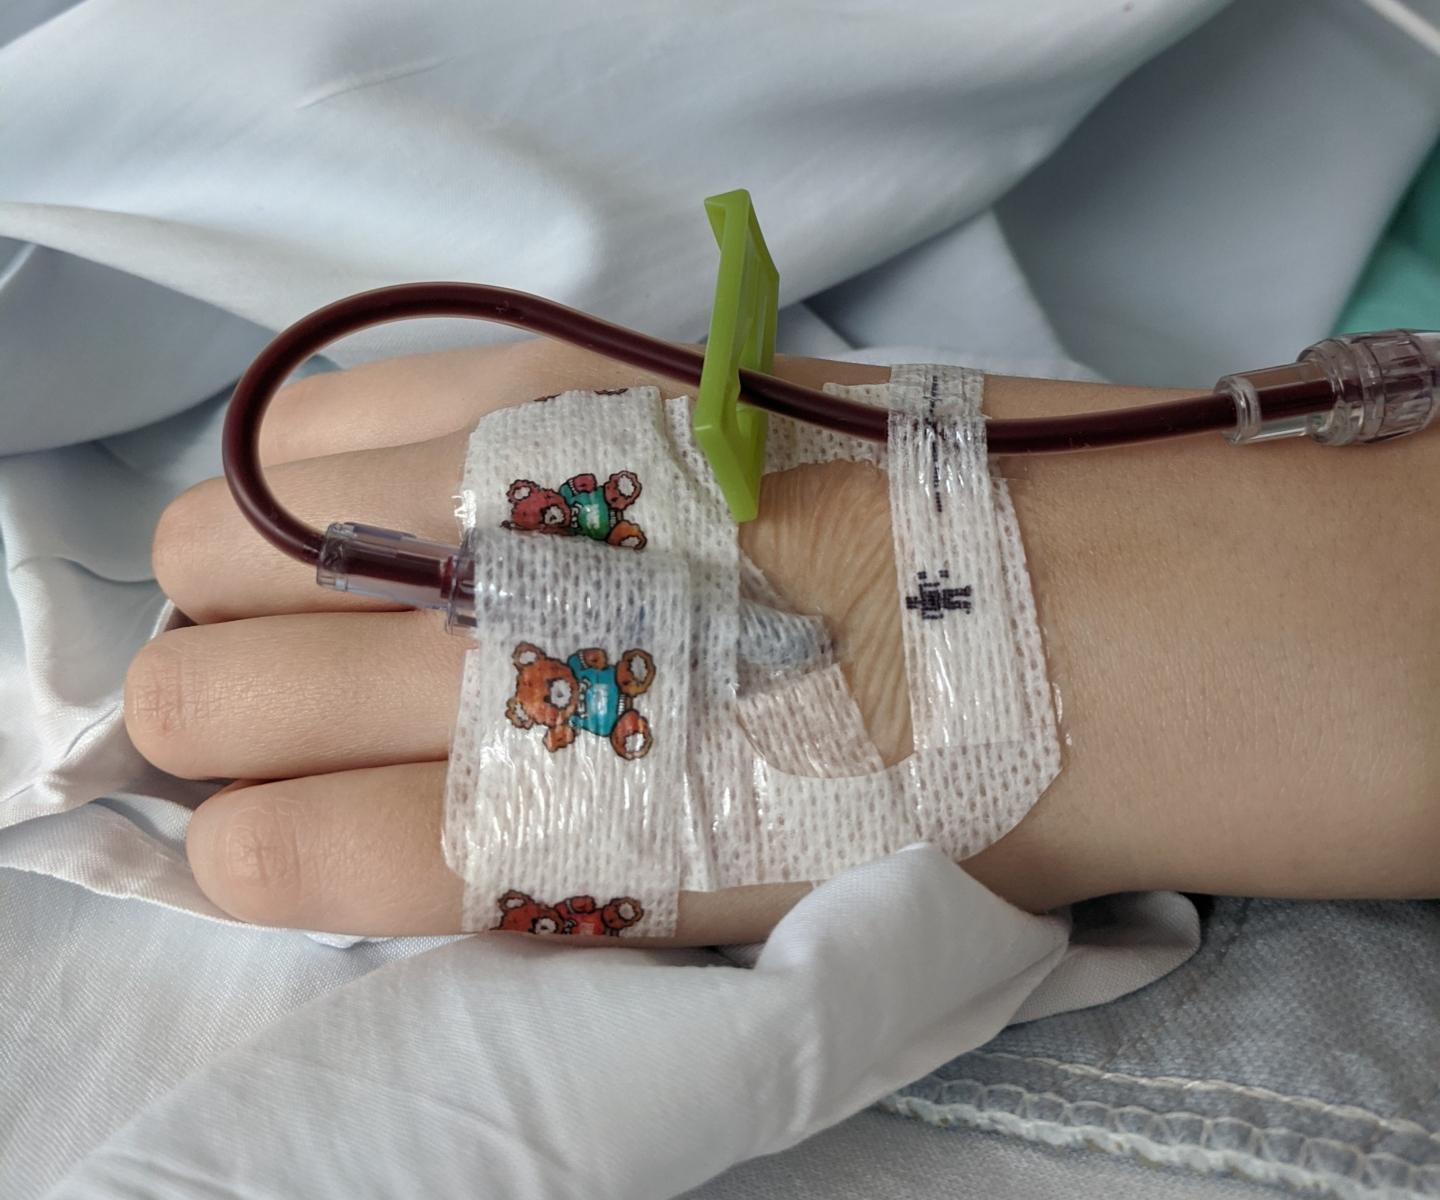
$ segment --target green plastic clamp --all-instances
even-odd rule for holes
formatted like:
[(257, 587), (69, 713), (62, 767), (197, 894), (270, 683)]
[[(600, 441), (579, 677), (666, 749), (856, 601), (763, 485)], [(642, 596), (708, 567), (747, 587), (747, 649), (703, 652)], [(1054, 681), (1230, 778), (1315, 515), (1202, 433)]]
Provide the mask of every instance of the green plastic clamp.
[(736, 522), (752, 521), (758, 513), (760, 483), (764, 468), (768, 413), (739, 402), (741, 369), (770, 373), (772, 368), (778, 304), (778, 273), (766, 247), (748, 192), (742, 189), (706, 198), (705, 208), (720, 248), (720, 262), (702, 376), (693, 416), (693, 436), (707, 458)]

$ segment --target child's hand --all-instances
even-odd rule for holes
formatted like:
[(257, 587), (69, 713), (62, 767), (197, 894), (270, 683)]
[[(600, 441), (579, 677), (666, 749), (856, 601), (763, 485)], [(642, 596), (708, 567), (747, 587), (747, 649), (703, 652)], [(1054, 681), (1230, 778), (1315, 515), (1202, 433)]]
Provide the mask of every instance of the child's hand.
[[(1431, 749), (1440, 730), (1440, 590), (1432, 566), (1440, 549), (1440, 433), (1391, 446), (1345, 453), (1304, 445), (1229, 448), (1219, 437), (1101, 454), (1007, 461), (1069, 746), (1065, 770), (1027, 820), (966, 868), (1015, 902), (1037, 909), (1103, 892), (1154, 887), (1296, 895), (1415, 895), (1440, 893), (1440, 758)], [(245, 523), (218, 479), (190, 491), (168, 508), (155, 538), (159, 582), (198, 626), (167, 633), (139, 653), (126, 680), (126, 722), (139, 749), (158, 766), (184, 776), (244, 779), (202, 804), (190, 828), (189, 857), (202, 888), (225, 911), (261, 923), (374, 934), (457, 931), (462, 887), (440, 854), (441, 792), (466, 640), (444, 633), (435, 615), (400, 611), (317, 587), (311, 571), (273, 550)], [(559, 391), (655, 382), (610, 361), (546, 342), (399, 360), (304, 381), (276, 398), (261, 441), (277, 494), (313, 524), (351, 519), (453, 541), (452, 499), (470, 427), (488, 410)], [(743, 546), (795, 608), (827, 617), (871, 733), (888, 762), (909, 752), (909, 728), (885, 481), (874, 469), (840, 462), (767, 478), (759, 520), (742, 528)], [(682, 896), (679, 941), (706, 943), (757, 939), (807, 889), (788, 884)], [(987, 386), (987, 412), (1008, 417), (1151, 402), (1161, 396), (1136, 390), (994, 378)], [(884, 370), (795, 359), (779, 369), (809, 384), (881, 381)], [(849, 537), (824, 536), (835, 490), (845, 494)]]
[[(434, 614), (403, 611), (317, 587), (312, 571), (272, 550), (245, 522), (218, 478), (194, 489), (169, 506), (155, 535), (155, 570), (162, 587), (198, 625), (165, 634), (140, 652), (127, 677), (125, 717), (135, 744), (156, 764), (181, 776), (241, 779), (202, 805), (191, 826), (188, 849), (200, 885), (226, 911), (256, 922), (369, 933), (454, 932), (459, 926), (461, 887), (441, 856), (442, 783), (467, 639), (446, 634)], [(504, 349), (425, 356), (307, 380), (277, 397), (263, 426), (262, 453), (278, 495), (315, 524), (352, 519), (454, 541), (453, 499), (471, 427), (494, 408), (575, 387), (596, 388), (649, 381), (612, 362), (550, 343), (532, 343)], [(898, 643), (884, 478), (872, 469), (840, 463), (826, 470), (869, 517), (875, 559), (829, 599), (838, 632), (857, 627), (872, 610)], [(686, 933), (704, 942), (764, 930), (804, 888), (748, 895), (707, 915), (705, 900), (687, 906)], [(763, 518), (746, 530), (764, 556), (795, 554), (803, 525), (784, 517), (816, 490), (810, 468), (768, 482)], [(893, 693), (875, 733), (894, 747), (909, 737), (898, 648), (882, 672), (862, 665), (854, 682), (863, 691)], [(884, 379), (883, 369), (800, 363), (788, 369), (808, 381)]]

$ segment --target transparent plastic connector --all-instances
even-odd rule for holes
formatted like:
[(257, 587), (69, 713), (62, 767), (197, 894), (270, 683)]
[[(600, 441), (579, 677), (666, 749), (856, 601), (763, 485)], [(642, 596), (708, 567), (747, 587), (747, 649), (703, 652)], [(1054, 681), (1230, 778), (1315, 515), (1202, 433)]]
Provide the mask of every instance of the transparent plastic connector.
[(476, 625), (473, 539), (469, 538), (459, 546), (420, 538), (407, 533), (344, 521), (328, 526), (317, 563), (316, 578), (321, 586), (399, 603), (410, 607), (444, 611), (448, 630), (466, 634)]
[[(1431, 422), (1440, 403), (1440, 333), (1395, 330), (1333, 337), (1307, 348), (1293, 364), (1224, 376), (1214, 390), (1231, 396), (1236, 405), (1236, 427), (1227, 436), (1234, 445), (1308, 435), (1321, 444), (1342, 445), (1377, 442), (1420, 431)], [(1317, 395), (1323, 399), (1328, 387), (1328, 405), (1317, 403)]]

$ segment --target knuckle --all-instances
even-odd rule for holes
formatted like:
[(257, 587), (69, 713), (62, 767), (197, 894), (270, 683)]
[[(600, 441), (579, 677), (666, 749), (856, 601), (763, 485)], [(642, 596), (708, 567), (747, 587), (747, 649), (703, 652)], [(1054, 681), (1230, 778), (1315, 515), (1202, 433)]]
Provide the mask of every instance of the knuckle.
[(592, 378), (602, 383), (615, 371), (615, 364), (582, 347), (545, 338), (532, 338), (504, 345), (502, 366), (510, 381), (510, 390), (518, 397), (533, 398), (586, 385), (585, 381)]
[(499, 351), (502, 367), (518, 374), (542, 374), (546, 368), (553, 363), (557, 354), (565, 344), (542, 338), (531, 337), (501, 344)]
[(211, 700), (204, 678), (191, 658), (178, 643), (181, 630), (163, 634), (140, 649), (128, 668), (124, 684), (123, 709), (125, 724), (132, 741), (143, 756), (155, 766), (182, 777), (198, 778), (191, 753), (195, 727), (207, 718)]
[(306, 417), (320, 401), (335, 394), (334, 387), (349, 385), (348, 372), (325, 372), (290, 382), (276, 392), (269, 405), (260, 432), (260, 459), (266, 463), (280, 462), (303, 456), (310, 424)]
[(277, 390), (271, 402), (271, 407), (303, 406), (318, 395), (326, 394), (333, 383), (333, 378), (343, 373), (325, 372), (320, 374), (310, 375), (287, 383)]
[(211, 501), (216, 481), (207, 481), (188, 490), (170, 502), (162, 512), (157, 522), (152, 541), (152, 570), (162, 590), (172, 598), (183, 594), (195, 568), (197, 547), (205, 545), (213, 533), (207, 533), (205, 527), (213, 508)]

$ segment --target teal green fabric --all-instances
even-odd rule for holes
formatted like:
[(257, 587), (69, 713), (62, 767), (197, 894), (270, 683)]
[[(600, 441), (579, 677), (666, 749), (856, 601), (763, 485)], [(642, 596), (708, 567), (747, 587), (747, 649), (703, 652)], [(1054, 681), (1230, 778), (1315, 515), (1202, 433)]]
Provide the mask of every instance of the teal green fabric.
[(1397, 328), (1440, 329), (1440, 142), (1436, 146), (1409, 190), (1377, 246), (1338, 321), (1335, 332), (1356, 332)]

